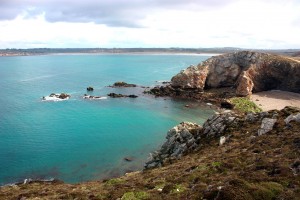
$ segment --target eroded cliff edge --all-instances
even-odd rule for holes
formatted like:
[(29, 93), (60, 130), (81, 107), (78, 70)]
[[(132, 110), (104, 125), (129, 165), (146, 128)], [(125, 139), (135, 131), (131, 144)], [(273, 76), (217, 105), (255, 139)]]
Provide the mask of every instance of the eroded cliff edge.
[[(237, 96), (247, 96), (253, 93), (275, 89), (300, 93), (300, 62), (291, 58), (277, 55), (247, 51), (238, 52), (215, 56), (195, 66), (191, 66), (174, 76), (171, 80), (171, 84), (160, 91), (155, 94), (162, 95), (178, 96), (184, 92), (183, 96), (187, 97), (191, 96), (195, 98), (195, 94), (200, 93), (205, 89), (230, 87), (234, 88)], [(190, 93), (187, 96), (186, 92)]]

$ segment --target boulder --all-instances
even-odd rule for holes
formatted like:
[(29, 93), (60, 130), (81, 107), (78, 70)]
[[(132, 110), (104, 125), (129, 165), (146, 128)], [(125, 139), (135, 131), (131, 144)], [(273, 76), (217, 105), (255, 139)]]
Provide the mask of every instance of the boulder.
[(292, 114), (290, 115), (284, 120), (286, 124), (288, 124), (293, 121), (300, 122), (300, 113), (294, 115)]
[(87, 91), (93, 91), (95, 89), (93, 87), (89, 86), (88, 88), (87, 86)]
[(258, 134), (259, 136), (267, 133), (272, 130), (273, 130), (273, 127), (277, 120), (278, 119), (267, 118), (265, 118), (262, 120), (261, 127), (258, 131)]
[(227, 113), (217, 114), (216, 114), (209, 118), (203, 125), (203, 135), (208, 138), (214, 137), (218, 137), (222, 135), (222, 134), (230, 124), (234, 123), (235, 119), (236, 119), (235, 115), (231, 112), (225, 112)]

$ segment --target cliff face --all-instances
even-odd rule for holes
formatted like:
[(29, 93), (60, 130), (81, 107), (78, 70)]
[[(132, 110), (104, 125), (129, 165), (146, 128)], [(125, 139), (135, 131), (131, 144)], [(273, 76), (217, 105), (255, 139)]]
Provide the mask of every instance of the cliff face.
[(257, 92), (275, 89), (300, 93), (300, 62), (286, 57), (276, 55), (246, 51), (240, 51), (242, 52), (231, 53), (213, 57), (201, 63), (196, 67), (191, 67), (181, 72), (172, 78), (171, 83), (172, 87), (191, 88), (203, 89), (207, 88), (235, 87), (237, 96), (245, 96), (249, 95), (253, 92)]

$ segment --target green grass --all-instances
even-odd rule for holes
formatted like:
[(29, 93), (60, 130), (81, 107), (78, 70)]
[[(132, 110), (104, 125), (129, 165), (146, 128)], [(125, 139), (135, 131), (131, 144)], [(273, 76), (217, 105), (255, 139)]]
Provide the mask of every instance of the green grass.
[(149, 199), (150, 197), (150, 195), (146, 192), (141, 191), (137, 192), (128, 192), (124, 193), (121, 199), (122, 200), (140, 200)]
[(125, 181), (119, 178), (114, 178), (109, 180), (104, 184), (108, 185), (113, 186), (111, 185), (120, 184), (124, 182)]
[(230, 101), (235, 105), (235, 109), (236, 109), (242, 112), (260, 112), (263, 110), (260, 108), (253, 102), (248, 98), (246, 97), (233, 97), (235, 98), (231, 98)]

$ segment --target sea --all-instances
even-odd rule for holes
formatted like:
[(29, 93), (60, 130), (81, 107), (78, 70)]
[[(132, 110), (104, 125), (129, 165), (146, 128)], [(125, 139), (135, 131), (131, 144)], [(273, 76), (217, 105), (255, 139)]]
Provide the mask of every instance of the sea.
[[(197, 54), (193, 55), (141, 54), (76, 54), (72, 55), (53, 55), (31, 56), (0, 57), (0, 185), (19, 182), (29, 178), (34, 179), (59, 179), (68, 183), (75, 183), (93, 180), (101, 180), (122, 175), (126, 173), (142, 169), (149, 153), (157, 149), (163, 144), (168, 130), (183, 121), (189, 121), (201, 124), (215, 111), (204, 103), (163, 97), (156, 98), (142, 92), (148, 88), (159, 85), (190, 65), (195, 65), (212, 56)], [(135, 94), (139, 98), (111, 98), (94, 100), (82, 98), (84, 94), (106, 97), (110, 92), (125, 94)], [(63, 93), (71, 94), (71, 98), (64, 101), (42, 101), (42, 97), (54, 93)], [(122, 81), (139, 85), (134, 88), (117, 88), (107, 87), (118, 81)], [(89, 86), (94, 87), (94, 91), (89, 92), (85, 89)], [(124, 158), (133, 159), (129, 163)], [(186, 103), (190, 107), (185, 107)]]

